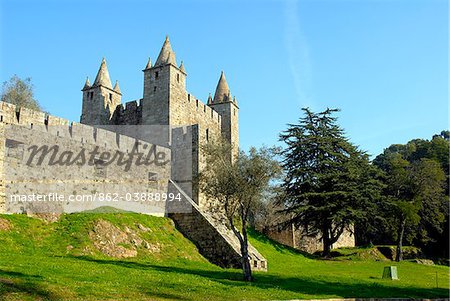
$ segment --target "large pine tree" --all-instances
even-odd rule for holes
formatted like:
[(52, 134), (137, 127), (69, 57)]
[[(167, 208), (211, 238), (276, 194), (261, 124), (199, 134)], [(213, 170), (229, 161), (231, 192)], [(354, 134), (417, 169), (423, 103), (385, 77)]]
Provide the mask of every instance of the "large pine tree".
[(349, 229), (357, 221), (363, 220), (375, 205), (380, 193), (380, 183), (377, 179), (377, 170), (369, 162), (368, 156), (351, 143), (345, 136), (344, 132), (337, 123), (337, 119), (333, 115), (338, 109), (328, 109), (323, 112), (315, 113), (306, 108), (303, 109), (305, 116), (301, 118), (299, 124), (291, 124), (286, 131), (280, 135), (280, 139), (285, 142), (287, 146), (283, 151), (283, 166), (287, 175), (283, 183), (284, 193), (282, 200), (286, 212), (290, 213), (292, 222), (309, 230), (320, 233), (322, 237), (325, 256), (329, 255), (332, 246), (339, 238), (345, 229)]

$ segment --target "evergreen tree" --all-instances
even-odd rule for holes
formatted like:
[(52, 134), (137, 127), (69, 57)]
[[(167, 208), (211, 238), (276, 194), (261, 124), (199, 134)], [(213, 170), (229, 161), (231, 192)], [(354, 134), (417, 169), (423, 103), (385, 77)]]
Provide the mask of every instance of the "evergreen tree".
[(384, 238), (377, 243), (390, 243), (391, 237), (397, 245), (397, 260), (402, 260), (402, 246), (405, 241), (423, 249), (431, 256), (448, 256), (448, 210), (449, 206), (448, 191), (449, 166), (448, 157), (449, 147), (448, 134), (444, 131), (439, 135), (433, 136), (432, 140), (414, 139), (404, 145), (398, 144), (391, 145), (381, 154), (375, 158), (374, 163), (385, 172), (385, 178), (386, 188), (384, 192), (387, 202), (386, 208), (378, 213), (386, 218), (394, 227), (380, 230), (378, 235)]
[(361, 151), (346, 138), (343, 131), (337, 123), (337, 119), (333, 115), (338, 109), (328, 109), (320, 113), (315, 113), (307, 108), (303, 109), (305, 116), (301, 118), (299, 124), (292, 124), (280, 136), (287, 146), (282, 152), (283, 158), (283, 165), (286, 175), (283, 185), (284, 190), (283, 203), (286, 212), (292, 215), (291, 221), (313, 232), (319, 232), (322, 236), (324, 256), (329, 255), (332, 246), (346, 229), (350, 229), (358, 221), (363, 222), (369, 213), (376, 209), (376, 202), (380, 195), (381, 184), (378, 178), (378, 171), (370, 163), (367, 154)]

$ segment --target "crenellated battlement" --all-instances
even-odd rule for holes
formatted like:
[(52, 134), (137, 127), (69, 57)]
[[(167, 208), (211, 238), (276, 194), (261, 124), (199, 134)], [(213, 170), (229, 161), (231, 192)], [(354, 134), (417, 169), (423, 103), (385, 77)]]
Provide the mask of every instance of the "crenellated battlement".
[(15, 124), (28, 126), (32, 127), (36, 125), (69, 125), (71, 121), (59, 117), (50, 115), (44, 112), (32, 110), (27, 108), (21, 107), (19, 108), (12, 104), (0, 101), (0, 122), (11, 124)]
[(112, 123), (118, 125), (134, 125), (141, 124), (142, 116), (142, 99), (131, 101), (118, 105), (115, 110), (112, 116)]
[[(153, 144), (140, 140), (105, 129), (76, 122), (70, 122), (69, 120), (47, 114), (43, 112), (36, 111), (26, 108), (18, 108), (12, 104), (0, 101), (0, 123), (7, 124), (19, 125), (34, 131), (41, 132), (45, 132), (53, 136), (70, 139), (77, 142), (93, 144), (102, 147), (116, 149), (125, 153), (131, 152), (135, 146), (136, 142), (143, 146), (145, 145), (149, 146)], [(158, 148), (163, 148), (163, 146), (158, 146)]]
[(141, 107), (141, 103), (142, 99), (138, 99), (138, 100), (129, 101), (125, 103), (119, 105), (116, 109), (117, 110), (119, 110), (122, 114), (126, 112), (128, 113), (126, 114), (132, 114), (138, 111)]
[(203, 118), (209, 118), (213, 121), (218, 123), (219, 125), (221, 122), (221, 117), (218, 112), (214, 110), (214, 109), (207, 105), (199, 99), (194, 96), (194, 95), (187, 93), (187, 97), (185, 98), (187, 101), (189, 105), (191, 111), (197, 111), (199, 115), (201, 114)]

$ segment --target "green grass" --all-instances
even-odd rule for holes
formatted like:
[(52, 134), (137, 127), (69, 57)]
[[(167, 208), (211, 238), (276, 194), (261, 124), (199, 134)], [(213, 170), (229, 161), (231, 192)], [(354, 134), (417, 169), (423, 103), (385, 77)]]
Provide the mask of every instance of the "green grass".
[[(408, 262), (397, 263), (400, 280), (396, 281), (381, 279), (383, 267), (393, 263), (367, 259), (358, 255), (344, 260), (321, 260), (278, 244), (255, 232), (250, 233), (251, 241), (268, 260), (269, 272), (256, 272), (253, 284), (241, 281), (241, 271), (232, 269), (222, 269), (211, 264), (199, 255), (194, 245), (180, 234), (169, 219), (129, 213), (90, 213), (65, 215), (57, 223), (50, 223), (20, 215), (0, 215), (12, 223), (12, 230), (0, 231), (0, 300), (205, 300), (224, 300), (299, 299), (351, 297), (394, 297), (427, 298), (449, 297), (449, 268), (444, 266), (426, 266)], [(139, 235), (150, 243), (160, 243), (161, 253), (152, 253), (138, 247), (138, 257), (123, 259), (110, 258), (96, 250), (88, 236), (95, 222), (100, 219), (105, 220), (123, 230), (127, 228), (138, 232), (138, 223), (152, 230)], [(439, 280), (439, 288), (436, 288), (436, 273)], [(352, 250), (345, 250), (346, 255), (353, 254)]]

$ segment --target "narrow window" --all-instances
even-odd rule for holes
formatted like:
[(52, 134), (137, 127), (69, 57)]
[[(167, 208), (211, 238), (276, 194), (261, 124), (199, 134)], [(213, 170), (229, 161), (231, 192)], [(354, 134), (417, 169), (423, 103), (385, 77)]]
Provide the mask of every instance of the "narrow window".
[(235, 117), (236, 114), (236, 109), (233, 109), (233, 113)]
[(188, 94), (188, 101), (190, 101), (190, 94)]
[(31, 123), (30, 126), (31, 129), (33, 129), (33, 123)]
[(3, 116), (1, 114), (0, 118), (0, 122), (3, 122)]
[(155, 78), (156, 80), (159, 76), (159, 72), (157, 70), (155, 73)]
[(206, 129), (206, 140), (209, 141), (209, 129)]
[(155, 85), (153, 91), (156, 92), (157, 88)]
[(196, 105), (198, 108), (198, 99), (196, 99)]
[(177, 74), (177, 82), (181, 81), (180, 80), (180, 76), (181, 75)]
[(109, 96), (109, 100), (112, 101), (112, 93), (110, 93)]

